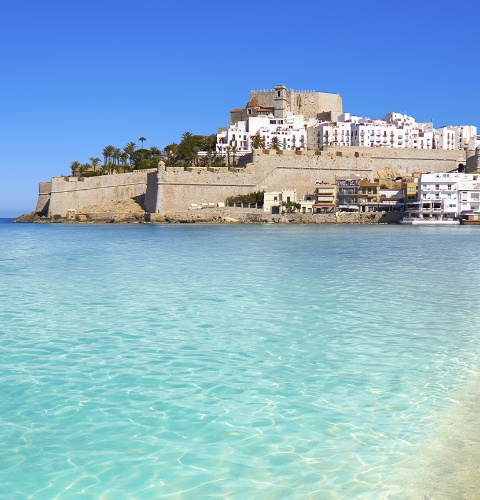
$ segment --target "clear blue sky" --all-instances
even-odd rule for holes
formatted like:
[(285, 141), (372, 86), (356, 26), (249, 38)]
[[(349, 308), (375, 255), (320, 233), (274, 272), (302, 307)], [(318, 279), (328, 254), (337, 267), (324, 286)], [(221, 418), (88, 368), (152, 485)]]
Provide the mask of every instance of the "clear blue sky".
[(0, 19), (1, 76), (0, 81), (0, 217), (15, 216), (35, 209), (39, 182), (70, 172), (71, 161), (87, 162), (90, 156), (101, 156), (102, 147), (111, 144), (120, 148), (144, 135), (147, 146), (161, 147), (178, 140), (184, 131), (206, 135), (229, 123), (229, 110), (247, 103), (250, 89), (268, 89), (280, 83), (290, 88), (338, 93), (343, 97), (344, 110), (363, 116), (380, 117), (391, 111), (406, 112), (420, 121), (434, 120), (434, 126), (461, 124), (480, 125), (479, 3), (474, 1), (357, 1), (327, 2), (320, 0), (262, 2), (247, 0), (241, 2), (213, 1), (208, 2), (136, 0), (19, 0), (3, 3)]

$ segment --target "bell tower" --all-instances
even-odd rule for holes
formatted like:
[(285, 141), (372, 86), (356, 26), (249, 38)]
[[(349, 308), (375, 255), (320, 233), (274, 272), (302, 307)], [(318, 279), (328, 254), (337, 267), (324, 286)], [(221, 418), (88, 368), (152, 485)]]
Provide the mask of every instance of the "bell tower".
[(284, 119), (286, 115), (286, 104), (287, 100), (286, 95), (287, 90), (285, 85), (275, 85), (274, 90), (274, 103), (275, 101), (274, 114), (275, 118), (279, 118)]

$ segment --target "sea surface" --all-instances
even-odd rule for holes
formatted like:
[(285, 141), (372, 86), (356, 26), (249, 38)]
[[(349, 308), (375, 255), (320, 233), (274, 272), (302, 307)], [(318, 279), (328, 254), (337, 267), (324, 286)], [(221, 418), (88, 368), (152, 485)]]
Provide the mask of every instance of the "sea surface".
[(120, 225), (14, 224), (2, 220), (0, 231), (0, 499), (156, 498), (479, 499), (480, 323), (480, 226), (438, 227), (299, 225)]

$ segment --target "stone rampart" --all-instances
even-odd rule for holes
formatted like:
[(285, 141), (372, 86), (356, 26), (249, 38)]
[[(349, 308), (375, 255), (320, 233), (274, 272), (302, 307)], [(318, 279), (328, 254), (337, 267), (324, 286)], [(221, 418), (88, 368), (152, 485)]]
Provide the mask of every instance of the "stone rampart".
[(227, 197), (257, 191), (280, 191), (284, 189), (295, 189), (299, 197), (314, 191), (316, 182), (323, 181), (331, 184), (338, 178), (349, 178), (359, 176), (370, 179), (386, 177), (408, 176), (416, 172), (446, 172), (455, 169), (466, 162), (466, 151), (422, 150), (339, 147), (331, 147), (323, 151), (303, 151), (299, 154), (292, 151), (254, 151), (249, 157), (250, 162), (240, 169), (222, 169), (222, 171), (212, 171), (206, 168), (193, 169), (189, 171), (159, 167), (157, 184), (158, 184), (155, 213), (164, 214), (188, 210), (192, 204), (214, 203), (223, 202)]
[(299, 197), (314, 191), (316, 181), (331, 183), (337, 178), (348, 178), (356, 175), (371, 179), (411, 175), (415, 172), (445, 172), (453, 170), (466, 163), (466, 151), (330, 147), (322, 151), (302, 151), (300, 155), (292, 151), (255, 151), (243, 160), (244, 168), (216, 169), (200, 168), (182, 169), (165, 167), (162, 162), (157, 170), (145, 170), (128, 173), (85, 178), (67, 177), (58, 177), (40, 184), (37, 211), (50, 217), (58, 215), (65, 217), (69, 210), (80, 210), (88, 206), (126, 199), (143, 200), (143, 207), (147, 213), (164, 214), (186, 211), (194, 204), (198, 205), (223, 203), (227, 197), (258, 191), (280, 191), (284, 189), (295, 189)]
[(47, 196), (47, 186), (40, 186), (40, 194), (37, 208), (43, 204), (48, 205), (47, 216), (52, 217), (56, 215), (65, 216), (68, 210), (78, 210), (87, 206), (96, 205), (112, 201), (133, 198), (138, 198), (145, 196), (146, 201), (153, 204), (145, 209), (154, 209), (154, 199), (147, 200), (146, 194), (147, 190), (149, 173), (153, 174), (153, 184), (155, 184), (156, 170), (142, 170), (129, 173), (108, 175), (84, 178), (72, 177), (55, 177), (48, 183), (41, 183), (50, 186), (50, 194)]
[(47, 182), (41, 182), (39, 185), (39, 193), (36, 207), (35, 212), (39, 214), (46, 215), (48, 214), (49, 205), (51, 193), (51, 181)]

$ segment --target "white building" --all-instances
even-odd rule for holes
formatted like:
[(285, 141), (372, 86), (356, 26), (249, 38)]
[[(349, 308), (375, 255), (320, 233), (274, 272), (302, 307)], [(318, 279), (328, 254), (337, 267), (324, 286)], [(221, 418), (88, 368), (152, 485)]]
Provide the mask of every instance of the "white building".
[(478, 134), (477, 136), (471, 137), (469, 141), (468, 149), (472, 151), (474, 151), (478, 148), (480, 148), (480, 137)]
[(241, 121), (231, 125), (227, 128), (220, 131), (217, 135), (217, 152), (224, 157), (230, 154), (236, 154), (236, 156), (241, 156), (252, 151), (256, 135), (261, 141), (263, 149), (270, 149), (277, 147), (281, 150), (294, 150), (299, 149), (304, 151), (307, 147), (307, 133), (303, 116), (299, 115), (288, 114), (283, 118), (275, 117), (272, 115), (263, 115), (249, 118), (245, 121)]
[(436, 218), (440, 217), (455, 218), (459, 216), (458, 189), (458, 183), (459, 175), (465, 175), (467, 174), (449, 173), (437, 173), (433, 174), (422, 174), (419, 180), (419, 203), (418, 214), (419, 218)]
[(240, 121), (217, 133), (217, 152), (224, 157), (231, 155), (236, 157), (244, 155), (253, 149), (254, 140), (264, 149), (297, 150), (309, 149), (314, 150), (330, 146), (349, 146), (395, 148), (436, 149), (454, 150), (459, 149), (474, 149), (480, 145), (480, 141), (477, 137), (477, 127), (468, 125), (441, 127), (436, 131), (431, 122), (416, 122), (414, 118), (408, 115), (394, 112), (388, 113), (384, 119), (371, 119), (359, 117), (345, 112), (339, 116), (338, 122), (310, 119), (305, 121), (303, 115), (294, 115), (288, 112), (285, 116), (263, 115), (253, 116), (244, 121)]
[(460, 210), (460, 215), (471, 213), (480, 213), (480, 175), (476, 174), (459, 174), (458, 187), (459, 194), (458, 194)]
[(451, 150), (458, 149), (457, 146), (458, 145), (455, 128), (451, 127), (446, 127), (444, 126), (439, 128), (436, 132), (436, 141), (438, 149)]

